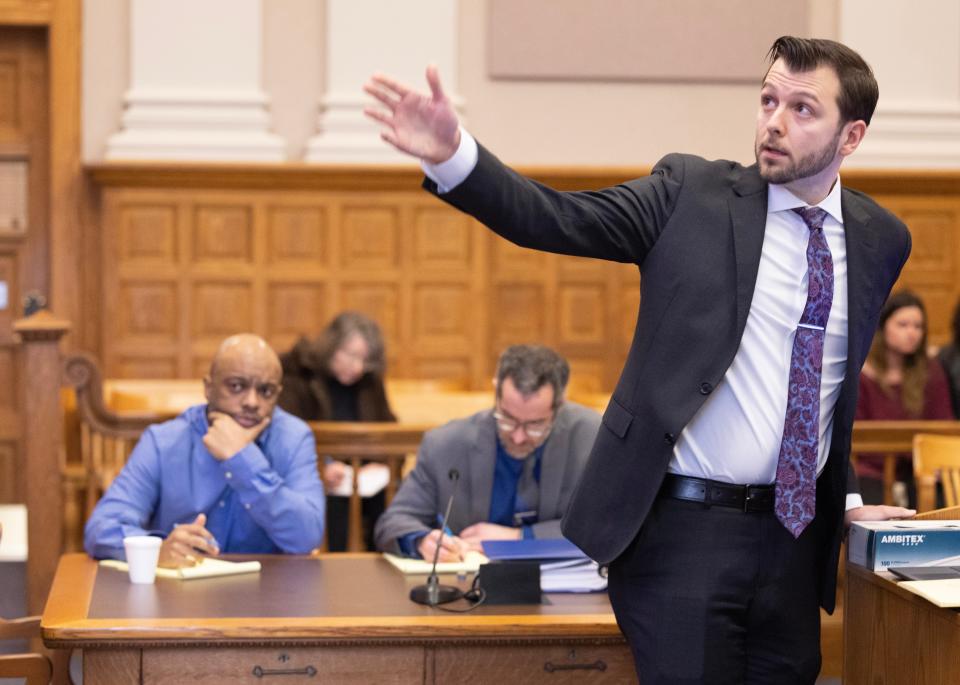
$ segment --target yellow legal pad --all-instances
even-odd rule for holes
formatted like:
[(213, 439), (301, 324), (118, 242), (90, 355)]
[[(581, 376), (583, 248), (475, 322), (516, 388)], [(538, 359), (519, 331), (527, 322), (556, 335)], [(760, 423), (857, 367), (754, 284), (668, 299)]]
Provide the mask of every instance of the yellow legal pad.
[[(437, 564), (437, 573), (458, 573), (477, 572), (480, 565), (489, 562), (488, 558), (480, 552), (471, 551), (467, 553), (465, 561), (459, 562), (441, 562)], [(430, 574), (433, 562), (420, 559), (413, 559), (385, 553), (384, 558), (404, 574)]]
[[(176, 569), (158, 568), (156, 572), (157, 577), (186, 580), (258, 572), (262, 569), (259, 561), (234, 562), (210, 557), (205, 557), (200, 563), (194, 566)], [(101, 560), (100, 565), (105, 567), (112, 568), (126, 572), (128, 568), (127, 563), (119, 560)]]

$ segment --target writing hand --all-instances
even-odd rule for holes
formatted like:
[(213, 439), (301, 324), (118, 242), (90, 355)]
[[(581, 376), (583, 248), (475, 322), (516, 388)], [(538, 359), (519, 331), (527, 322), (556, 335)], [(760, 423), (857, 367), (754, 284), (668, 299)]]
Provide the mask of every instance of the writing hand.
[(469, 549), (482, 552), (482, 547), (481, 542), (484, 540), (514, 540), (521, 539), (522, 535), (522, 529), (509, 527), (491, 523), (481, 522), (472, 525), (461, 531), (460, 539), (467, 545)]
[(426, 71), (426, 78), (432, 94), (428, 95), (415, 91), (383, 74), (374, 74), (364, 87), (365, 92), (377, 99), (386, 109), (368, 107), (363, 110), (367, 117), (383, 125), (381, 137), (400, 151), (435, 164), (445, 161), (454, 155), (460, 143), (459, 121), (453, 106), (443, 91), (436, 65), (430, 65)]
[[(467, 550), (461, 540), (455, 536), (444, 535), (439, 557), (439, 562), (458, 562), (463, 560)], [(418, 546), (418, 550), (423, 559), (428, 561), (432, 561), (437, 547), (437, 542), (440, 537), (440, 530), (434, 529), (421, 539)]]
[(216, 557), (220, 552), (211, 533), (205, 528), (206, 518), (205, 514), (200, 513), (192, 523), (179, 525), (174, 528), (161, 545), (158, 564), (165, 568), (176, 568), (196, 565), (201, 559), (200, 553)]
[(208, 451), (218, 460), (223, 461), (235, 455), (256, 439), (265, 428), (269, 425), (270, 417), (265, 417), (257, 424), (249, 428), (243, 427), (230, 416), (222, 412), (212, 411), (208, 414), (209, 426), (208, 431), (204, 437), (203, 442)]

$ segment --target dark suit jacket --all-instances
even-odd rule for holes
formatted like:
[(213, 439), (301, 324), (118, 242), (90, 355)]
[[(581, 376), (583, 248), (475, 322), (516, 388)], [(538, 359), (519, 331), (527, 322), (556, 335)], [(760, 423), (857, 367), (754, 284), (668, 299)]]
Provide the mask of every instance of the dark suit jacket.
[[(596, 192), (561, 193), (519, 176), (481, 147), (477, 167), (463, 183), (439, 198), (472, 215), (504, 237), (523, 247), (638, 264), (641, 272), (641, 305), (631, 348), (582, 479), (564, 521), (562, 532), (602, 564), (616, 559), (637, 535), (660, 487), (678, 435), (724, 376), (739, 347), (754, 291), (766, 222), (767, 186), (756, 169), (728, 161), (707, 161), (694, 156), (671, 154), (659, 162), (650, 176)], [(818, 565), (822, 605), (832, 611), (847, 480), (849, 448), (860, 370), (870, 346), (880, 309), (910, 252), (910, 236), (903, 223), (864, 195), (844, 187), (842, 197), (848, 266), (848, 349), (846, 373), (835, 410), (830, 456), (817, 485), (817, 515), (811, 533), (823, 537)], [(427, 180), (424, 187), (436, 193), (435, 184)]]
[[(437, 515), (443, 513), (454, 486), (447, 475), (453, 467), (461, 473), (449, 522), (450, 529), (456, 534), (474, 523), (488, 521), (496, 460), (496, 427), (492, 412), (487, 410), (466, 418), (456, 420), (426, 433), (419, 449), (415, 468), (406, 478), (386, 511), (377, 522), (375, 536), (377, 547), (384, 551), (399, 553), (397, 539), (409, 533), (437, 528)], [(576, 403), (566, 402), (559, 409), (542, 455), (538, 520), (533, 529), (535, 537), (561, 537), (560, 520), (567, 508), (599, 429), (600, 415)]]

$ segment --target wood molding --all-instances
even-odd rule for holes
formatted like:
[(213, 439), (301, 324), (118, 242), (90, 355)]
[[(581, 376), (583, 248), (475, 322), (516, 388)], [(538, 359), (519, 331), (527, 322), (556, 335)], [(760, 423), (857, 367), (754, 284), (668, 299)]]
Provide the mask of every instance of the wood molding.
[(42, 26), (50, 24), (53, 16), (53, 0), (0, 0), (0, 24), (5, 25), (34, 26)]
[[(407, 191), (420, 186), (423, 176), (419, 168), (408, 166), (330, 165), (296, 163), (282, 164), (234, 164), (143, 162), (105, 162), (86, 166), (84, 170), (98, 187), (148, 188), (181, 188), (323, 190), (369, 192), (374, 191)], [(926, 170), (897, 170), (851, 169), (842, 171), (843, 184), (870, 194), (927, 195), (960, 194), (960, 171), (936, 169)], [(650, 174), (651, 167), (520, 166), (516, 169), (523, 174), (559, 189), (594, 189), (608, 186)]]

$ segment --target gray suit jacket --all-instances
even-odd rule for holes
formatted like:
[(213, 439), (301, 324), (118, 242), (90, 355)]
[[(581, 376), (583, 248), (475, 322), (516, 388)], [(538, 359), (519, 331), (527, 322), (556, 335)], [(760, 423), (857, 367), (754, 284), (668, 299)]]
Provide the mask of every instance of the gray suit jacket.
[[(599, 191), (562, 193), (527, 179), (507, 168), (481, 146), (477, 166), (463, 183), (440, 197), (520, 246), (558, 253), (635, 263), (641, 269), (641, 305), (631, 348), (584, 473), (564, 520), (563, 533), (602, 564), (616, 559), (638, 535), (661, 485), (678, 436), (724, 376), (739, 348), (755, 288), (766, 224), (767, 186), (754, 166), (672, 153), (659, 162), (650, 176)], [(818, 564), (822, 605), (832, 611), (847, 484), (849, 451), (860, 370), (870, 346), (881, 307), (910, 252), (910, 236), (902, 222), (862, 193), (843, 187), (841, 198), (846, 242), (848, 301), (848, 344), (846, 372), (834, 413), (832, 440), (826, 467), (818, 479), (816, 517), (810, 533), (820, 542)], [(438, 192), (429, 179), (424, 187)]]
[[(399, 553), (397, 539), (412, 532), (427, 531), (437, 527), (437, 516), (443, 514), (453, 488), (449, 475), (451, 469), (458, 469), (460, 477), (448, 526), (456, 534), (474, 523), (487, 521), (491, 502), (496, 454), (496, 425), (490, 409), (463, 419), (456, 420), (426, 433), (419, 449), (416, 466), (404, 481), (386, 511), (377, 522), (375, 536), (377, 547), (383, 551)], [(561, 537), (560, 520), (566, 510), (600, 426), (600, 415), (576, 403), (566, 402), (560, 408), (542, 455), (538, 522), (532, 526), (536, 537)]]

